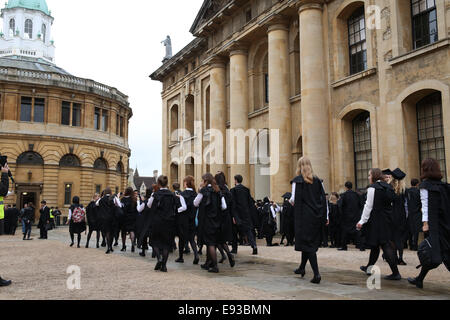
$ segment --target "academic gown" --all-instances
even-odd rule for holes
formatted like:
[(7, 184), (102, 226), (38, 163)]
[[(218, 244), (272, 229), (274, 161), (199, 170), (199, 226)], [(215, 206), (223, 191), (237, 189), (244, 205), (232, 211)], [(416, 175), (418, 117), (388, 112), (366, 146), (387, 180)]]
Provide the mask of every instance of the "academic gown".
[(329, 227), (330, 233), (336, 233), (339, 229), (339, 225), (340, 221), (338, 205), (336, 204), (330, 203), (329, 206)]
[(275, 230), (276, 226), (274, 223), (272, 214), (271, 209), (271, 204), (269, 203), (264, 203), (262, 211), (263, 212), (262, 225), (262, 235), (265, 237), (272, 237), (276, 234)]
[(450, 185), (437, 180), (426, 180), (420, 185), (420, 189), (428, 190), (428, 209), (429, 241), (431, 242), (432, 252), (432, 262), (436, 267), (443, 263), (450, 272)]
[(227, 209), (220, 212), (221, 219), (220, 224), (220, 228), (219, 243), (224, 244), (233, 241), (233, 229), (232, 231), (233, 224), (232, 220), (233, 218), (232, 214), (233, 200), (231, 193), (227, 187), (223, 187), (225, 188), (221, 190), (222, 195), (224, 198), (227, 205)]
[(407, 220), (405, 206), (405, 195), (403, 194), (398, 195), (394, 193), (393, 206), (393, 240), (397, 250), (403, 249), (407, 236)]
[(124, 214), (122, 220), (121, 230), (128, 233), (129, 232), (136, 232), (136, 222), (138, 214), (137, 210), (137, 206), (135, 202), (134, 203), (131, 197), (124, 197), (122, 200), (123, 208), (123, 212)]
[(422, 229), (422, 215), (421, 210), (422, 206), (421, 202), (420, 191), (418, 188), (411, 188), (406, 190), (406, 196), (408, 207), (408, 216), (407, 220), (408, 226), (408, 230), (411, 235), (418, 234)]
[(138, 247), (142, 247), (144, 245), (145, 241), (146, 238), (150, 237), (152, 228), (152, 219), (154, 214), (155, 208), (153, 205), (152, 208), (148, 208), (147, 204), (148, 204), (149, 199), (148, 199), (144, 201), (145, 206), (143, 211), (139, 214), (138, 215), (136, 225), (136, 230), (137, 234), (136, 234), (138, 241)]
[(250, 191), (248, 188), (242, 185), (238, 185), (234, 188), (230, 190), (233, 198), (234, 203), (233, 210), (233, 215), (240, 231), (245, 234), (249, 231), (253, 229), (252, 215), (251, 211), (254, 206), (254, 201), (251, 196)]
[(181, 193), (181, 194), (185, 200), (187, 208), (186, 213), (185, 211), (187, 218), (188, 216), (187, 236), (186, 240), (193, 239), (195, 236), (196, 230), (196, 226), (195, 221), (197, 210), (194, 205), (193, 203), (197, 195), (196, 191), (190, 190), (186, 190)]
[(317, 252), (321, 244), (321, 236), (322, 226), (326, 224), (327, 216), (327, 206), (325, 194), (321, 180), (316, 177), (313, 180), (313, 184), (307, 183), (302, 176), (298, 176), (291, 182), (296, 184), (294, 209), (295, 229), (295, 250), (298, 251), (313, 253)]
[(222, 220), (221, 199), (221, 193), (215, 192), (212, 187), (208, 186), (201, 189), (200, 192), (203, 196), (202, 200), (199, 207), (199, 217), (202, 217), (199, 221), (199, 231), (201, 234), (202, 243), (208, 246), (215, 246), (219, 244), (222, 244), (221, 239), (221, 224)]
[(154, 200), (152, 204), (152, 208), (155, 207), (155, 211), (152, 211), (153, 215), (152, 220), (152, 231), (150, 237), (150, 242), (152, 247), (169, 250), (172, 249), (176, 232), (175, 217), (177, 209), (181, 206), (179, 199), (176, 195), (167, 189), (157, 191), (153, 194)]
[(355, 227), (361, 218), (361, 199), (357, 193), (352, 190), (347, 190), (341, 197), (338, 202), (338, 206), (340, 211), (340, 227), (342, 232), (349, 233), (354, 233), (356, 229)]
[(87, 207), (86, 206), (86, 211), (87, 219), (90, 231), (99, 231), (101, 230), (101, 226), (99, 214), (99, 207), (96, 206), (95, 201), (91, 201)]
[(106, 195), (100, 199), (99, 202), (99, 218), (101, 219), (101, 223), (103, 232), (108, 233), (113, 232), (116, 224), (115, 207), (114, 201), (112, 197)]
[(377, 182), (371, 185), (375, 190), (373, 208), (368, 221), (365, 227), (366, 245), (371, 248), (376, 248), (392, 241), (393, 237), (393, 206), (392, 206), (394, 195), (394, 190), (390, 185), (384, 182)]
[(284, 235), (286, 236), (288, 240), (292, 239), (293, 240), (295, 235), (294, 220), (294, 214), (293, 210), (294, 210), (293, 206), (290, 204), (289, 200), (285, 200), (283, 204), (283, 207), (281, 216), (283, 219), (282, 223), (281, 223), (283, 230)]

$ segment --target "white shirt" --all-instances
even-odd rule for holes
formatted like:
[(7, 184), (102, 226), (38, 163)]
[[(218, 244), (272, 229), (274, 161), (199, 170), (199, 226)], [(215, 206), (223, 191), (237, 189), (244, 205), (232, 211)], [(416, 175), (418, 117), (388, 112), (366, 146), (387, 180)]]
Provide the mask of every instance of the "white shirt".
[(420, 193), (422, 205), (422, 222), (428, 222), (428, 206), (429, 194), (428, 190), (424, 189), (420, 189)]
[[(181, 205), (180, 209), (179, 207), (178, 209), (178, 213), (181, 213), (186, 211), (187, 210), (187, 206), (184, 197), (183, 197), (180, 195), (179, 197)], [(154, 195), (153, 193), (147, 204), (148, 208), (152, 208), (153, 203), (154, 199)], [(168, 190), (168, 188), (162, 188), (159, 190)], [(138, 210), (140, 209), (137, 210), (140, 212), (142, 212)], [(145, 209), (145, 204), (144, 207)], [(143, 208), (142, 209), (143, 211)]]
[[(123, 207), (123, 205), (118, 197), (119, 196), (116, 196), (113, 201), (114, 201), (115, 206), (119, 207)], [(99, 206), (100, 202), (100, 200), (103, 198), (99, 198), (96, 203), (96, 206)], [(111, 196), (109, 195), (105, 195), (109, 197)]]
[[(290, 200), (289, 201), (293, 207), (295, 204), (295, 199), (296, 187), (296, 183), (293, 183), (292, 186), (292, 195)], [(329, 207), (327, 204), (326, 208), (327, 206), (327, 220), (329, 220)], [(322, 182), (322, 186), (325, 193), (325, 188)]]
[(281, 210), (279, 206), (277, 205), (279, 204), (275, 204), (276, 206), (276, 207), (275, 209), (272, 205), (270, 208), (273, 218), (276, 218), (277, 211), (278, 212), (282, 211)]
[(359, 224), (363, 225), (367, 223), (370, 218), (373, 208), (375, 192), (375, 188), (371, 187), (367, 189), (367, 198), (366, 202), (361, 219), (359, 223)]
[[(199, 207), (201, 202), (203, 198), (203, 194), (199, 193), (195, 199), (194, 200), (194, 205), (195, 207)], [(222, 211), (226, 210), (227, 209), (227, 205), (225, 200), (224, 197), (221, 197), (221, 205)], [(211, 187), (211, 185), (208, 185), (208, 187)]]

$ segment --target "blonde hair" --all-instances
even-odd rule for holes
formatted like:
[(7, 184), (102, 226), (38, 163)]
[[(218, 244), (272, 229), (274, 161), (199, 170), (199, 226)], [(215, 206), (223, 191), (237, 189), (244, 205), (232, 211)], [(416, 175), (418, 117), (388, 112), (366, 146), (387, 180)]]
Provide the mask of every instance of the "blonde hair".
[(392, 185), (396, 194), (399, 195), (405, 193), (406, 188), (406, 184), (404, 180), (400, 180), (394, 179)]
[(302, 175), (304, 180), (308, 183), (311, 184), (313, 183), (314, 175), (313, 169), (312, 166), (310, 159), (306, 157), (303, 157), (299, 159), (297, 166), (297, 176)]

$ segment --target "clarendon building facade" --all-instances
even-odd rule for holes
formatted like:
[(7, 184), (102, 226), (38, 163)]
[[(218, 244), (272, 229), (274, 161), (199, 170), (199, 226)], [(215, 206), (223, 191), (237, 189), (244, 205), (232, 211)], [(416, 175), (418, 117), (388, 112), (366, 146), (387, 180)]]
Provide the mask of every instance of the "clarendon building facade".
[[(366, 188), (369, 167), (401, 168), (408, 173), (408, 179), (419, 177), (421, 160), (430, 157), (439, 160), (446, 177), (450, 169), (450, 0), (444, 0), (221, 0), (205, 0), (190, 31), (196, 38), (152, 74), (151, 78), (162, 82), (163, 132), (163, 172), (168, 174), (171, 181), (182, 180), (185, 175), (193, 174), (198, 182), (203, 172), (223, 170), (230, 181), (237, 172), (244, 176), (244, 183), (250, 187), (256, 198), (268, 195), (277, 202), (290, 187), (289, 183), (295, 175), (297, 160), (304, 154), (311, 159), (315, 173), (324, 180), (327, 192), (343, 190), (346, 181), (353, 181), (358, 189)], [(226, 146), (232, 145), (226, 129), (256, 129), (258, 134), (245, 144), (249, 155), (244, 165), (234, 161), (223, 164), (207, 163), (208, 154), (196, 159), (179, 147), (187, 142), (199, 140), (202, 150), (207, 150), (209, 144), (207, 135), (210, 128), (222, 131)], [(265, 166), (278, 168), (276, 175), (263, 175), (260, 169)], [(194, 132), (191, 136), (170, 134), (178, 128)], [(279, 142), (276, 147), (270, 138), (274, 129), (278, 130)], [(193, 130), (195, 121), (203, 121), (201, 130)], [(231, 151), (229, 147), (222, 150), (225, 159)], [(272, 161), (278, 157), (279, 163)]]
[(46, 200), (49, 207), (59, 207), (63, 213), (67, 215), (73, 196), (79, 196), (82, 204), (87, 205), (95, 192), (99, 193), (108, 186), (114, 191), (123, 191), (127, 184), (128, 161), (130, 154), (128, 143), (128, 121), (132, 115), (127, 96), (116, 89), (94, 81), (75, 77), (54, 64), (54, 44), (50, 37), (53, 18), (44, 0), (26, 0), (16, 1), (10, 0), (2, 10), (3, 30), (0, 41), (0, 154), (8, 156), (9, 165), (15, 180), (14, 195), (5, 199), (5, 204), (16, 204), (21, 208), (25, 202), (33, 202), (38, 209), (41, 200)]

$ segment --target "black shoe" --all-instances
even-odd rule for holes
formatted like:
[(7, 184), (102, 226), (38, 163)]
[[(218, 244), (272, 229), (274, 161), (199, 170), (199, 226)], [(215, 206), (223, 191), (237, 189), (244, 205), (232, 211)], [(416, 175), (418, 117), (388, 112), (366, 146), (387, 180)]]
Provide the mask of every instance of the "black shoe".
[(366, 266), (362, 266), (361, 265), (360, 270), (364, 272), (365, 274), (370, 276), (372, 274), (368, 273), (368, 267)]
[(235, 262), (234, 258), (232, 254), (231, 253), (228, 257), (229, 263), (231, 268), (233, 268), (235, 266)]
[(318, 276), (314, 276), (314, 277), (311, 281), (311, 283), (316, 284), (320, 284), (321, 280), (321, 276), (320, 275)]
[(120, 245), (116, 242), (113, 246), (116, 247)]
[(135, 252), (135, 248), (136, 247), (132, 246), (131, 251), (133, 254)]
[(233, 254), (237, 254), (237, 249), (234, 249), (230, 252)]
[(417, 288), (422, 289), (423, 289), (423, 281), (419, 281), (418, 278), (409, 278), (407, 279), (409, 283), (416, 286)]
[(178, 259), (174, 261), (177, 263), (184, 263), (184, 259), (182, 258), (178, 258)]
[(124, 247), (122, 247), (121, 252), (126, 252), (126, 246)]
[(5, 287), (11, 285), (12, 282), (9, 280), (5, 280), (1, 278), (0, 279), (0, 287)]
[(208, 263), (204, 263), (206, 264), (201, 265), (201, 268), (205, 270), (209, 270), (210, 266), (210, 264)]
[(258, 255), (258, 250), (259, 249), (255, 248), (254, 247), (252, 255)]
[(190, 254), (190, 250), (184, 250), (184, 254)]
[(196, 257), (193, 262), (194, 265), (198, 265), (200, 259), (198, 258), (200, 257)]
[(90, 245), (86, 244), (85, 248), (89, 248), (89, 246)]
[(301, 268), (297, 269), (293, 272), (296, 273), (294, 274), (301, 275), (302, 278), (304, 278), (305, 274), (305, 269), (299, 269)]
[(332, 245), (328, 248), (335, 249), (336, 247), (337, 246)]
[(97, 243), (96, 247), (97, 249), (100, 248), (100, 245)]
[[(73, 247), (74, 245), (74, 243), (72, 243), (71, 242), (70, 247)], [(43, 239), (41, 238), (40, 238), (38, 239)]]
[(141, 252), (138, 254), (142, 257), (145, 257), (146, 255), (144, 251), (142, 252)]
[(225, 256), (224, 258), (223, 256), (219, 262), (221, 264), (223, 264), (226, 260)]
[(212, 267), (208, 269), (208, 272), (211, 273), (219, 273), (219, 270), (217, 266), (213, 267)]
[(400, 260), (398, 264), (398, 265), (405, 266), (407, 265), (405, 261), (404, 260)]
[(348, 251), (347, 247), (343, 247), (336, 250), (340, 251)]
[(160, 271), (163, 272), (167, 273), (168, 270), (167, 269), (166, 264), (162, 264)]
[(77, 245), (77, 248), (80, 248), (80, 245)]
[(361, 253), (362, 252), (365, 252), (367, 250), (364, 248), (360, 248)]
[(111, 250), (107, 250), (105, 254), (110, 254), (112, 251)]
[(400, 274), (394, 275), (396, 274), (392, 274), (392, 275), (387, 276), (384, 278), (385, 280), (394, 281), (398, 281), (402, 279)]
[(102, 242), (101, 247), (106, 247), (107, 246), (106, 243)]
[(162, 266), (162, 262), (158, 261), (154, 269), (155, 271), (160, 270), (161, 270)]

